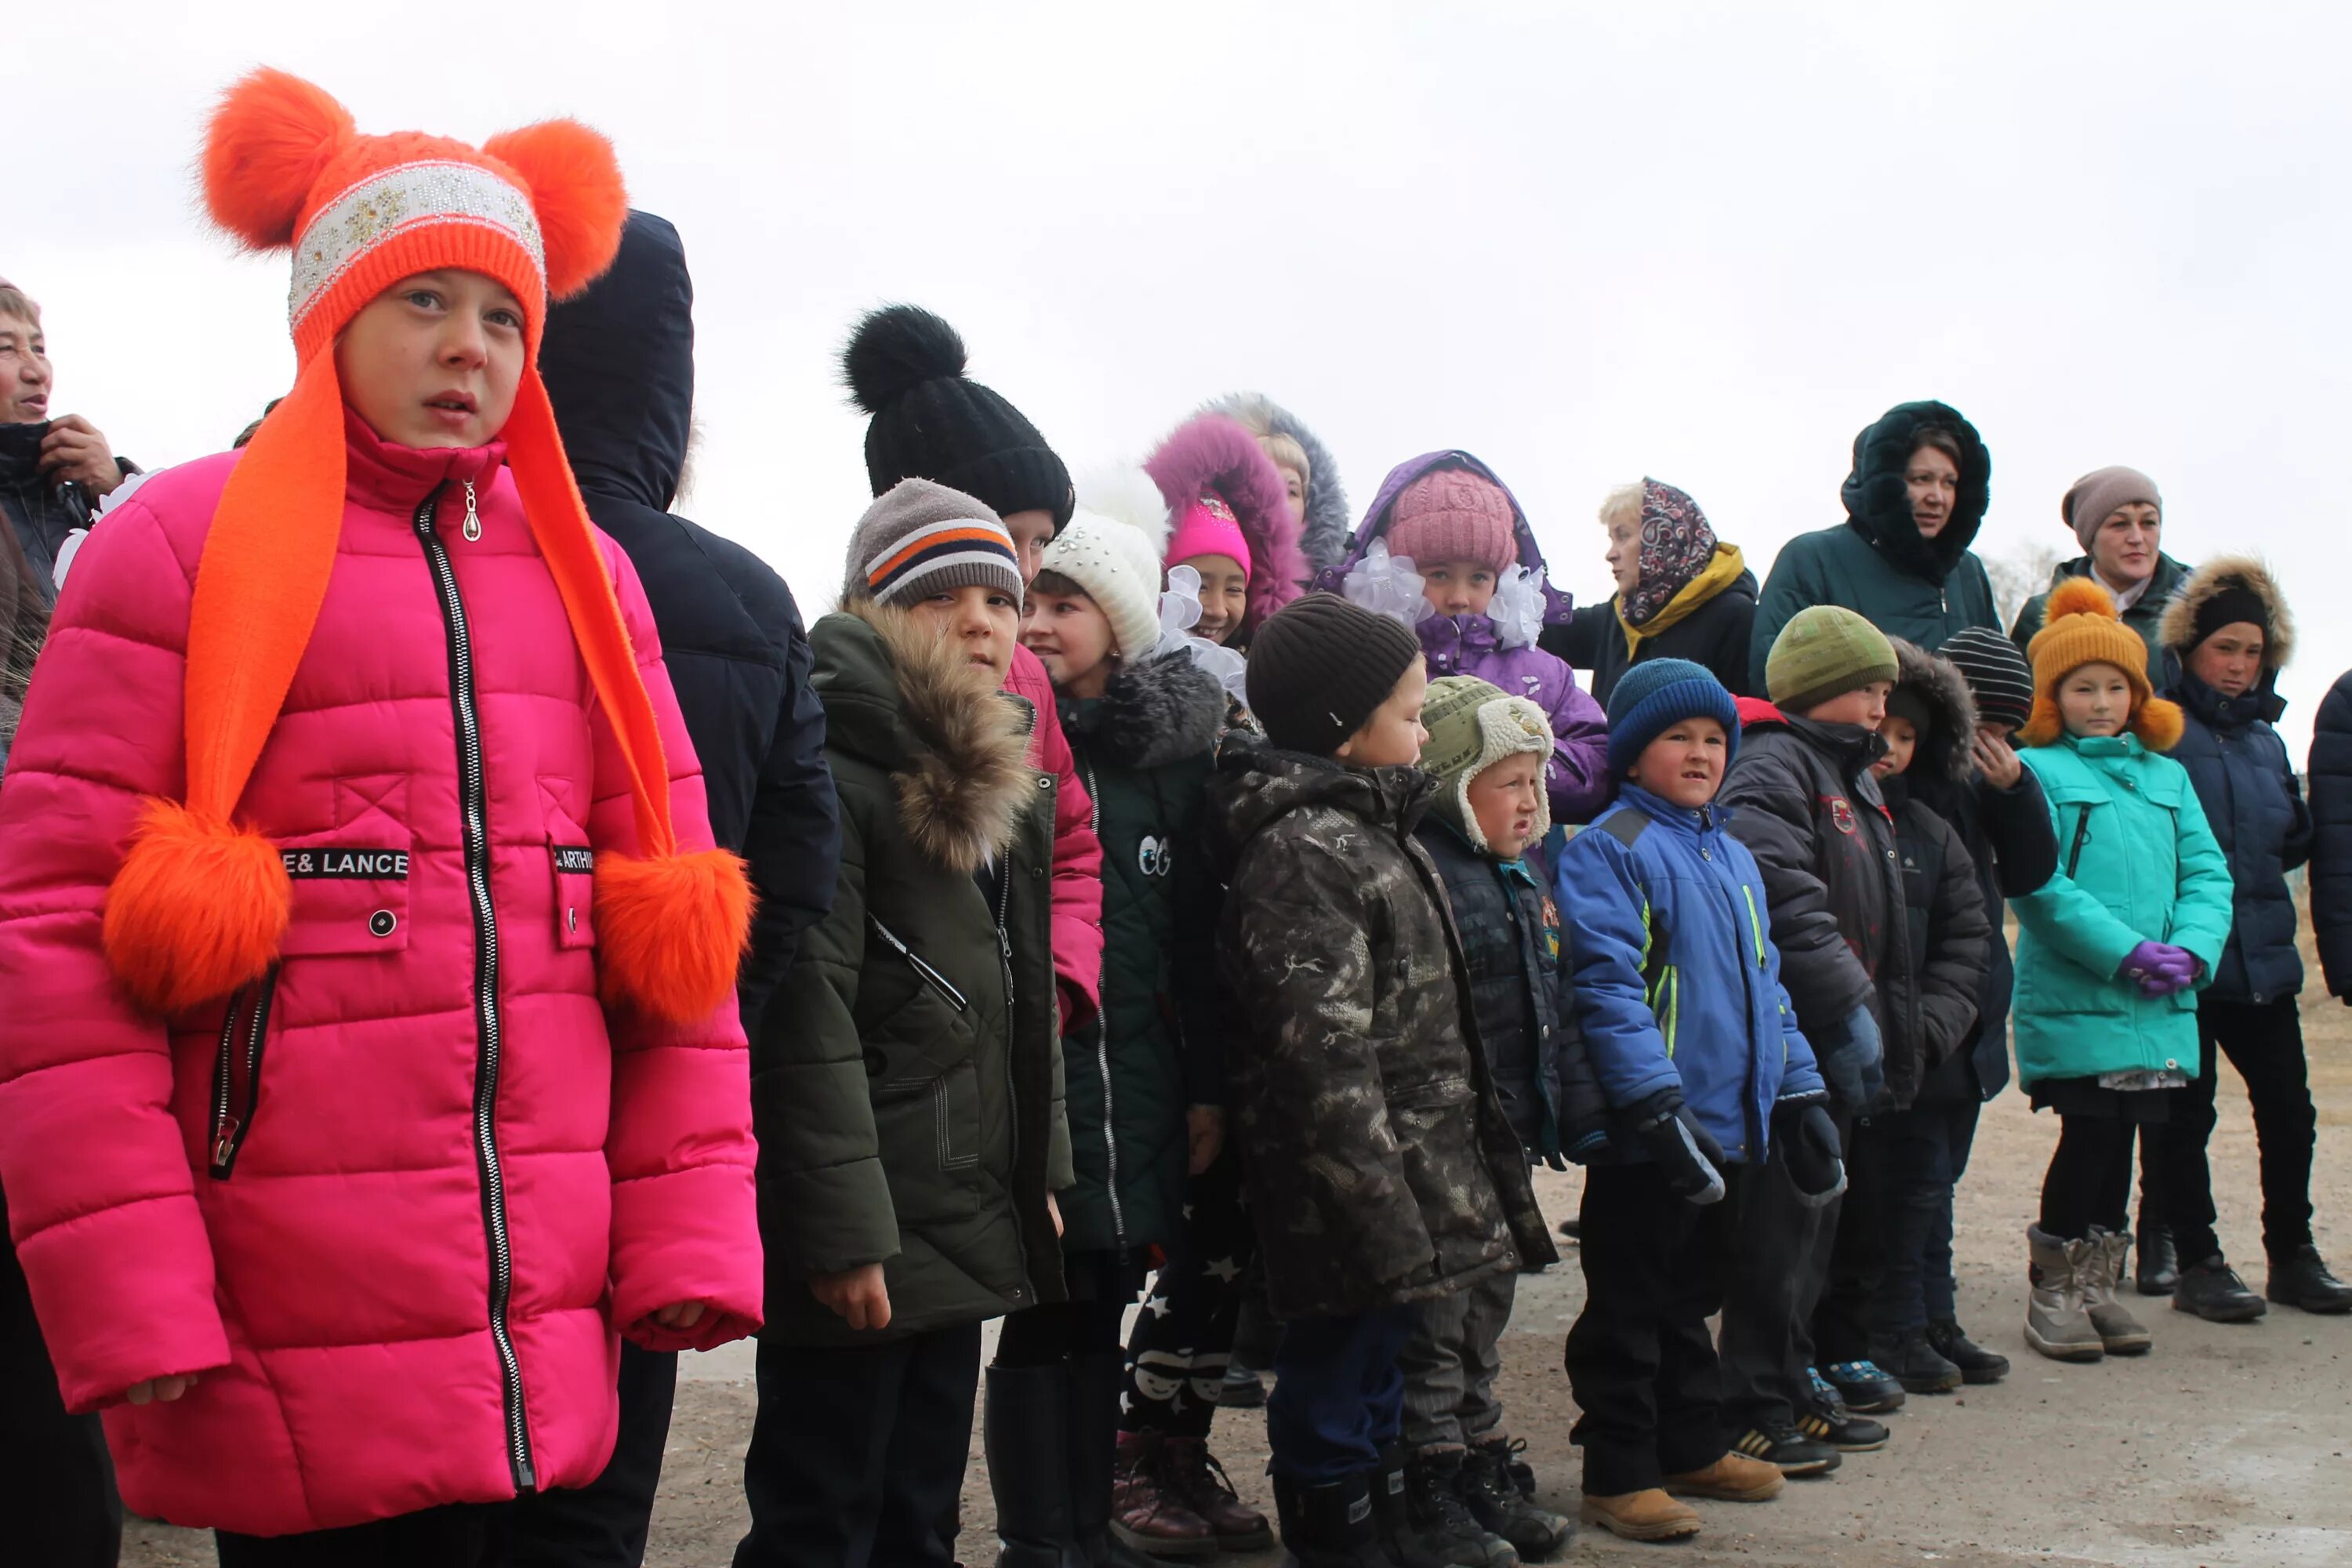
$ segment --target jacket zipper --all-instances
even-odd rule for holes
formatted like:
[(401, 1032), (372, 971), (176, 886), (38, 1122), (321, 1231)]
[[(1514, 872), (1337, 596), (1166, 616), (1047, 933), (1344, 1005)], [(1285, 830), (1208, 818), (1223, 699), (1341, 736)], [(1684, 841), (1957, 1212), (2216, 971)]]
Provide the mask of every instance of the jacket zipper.
[[(1108, 1005), (1098, 1006), (1096, 1022), (1097, 1065), (1102, 1088), (1104, 1136), (1107, 1153), (1107, 1187), (1117, 1247), (1124, 1252), (1126, 1244), (1123, 1206), (1119, 1193), (1118, 1152), (1115, 1131), (1115, 1101), (1108, 1047)], [(1097, 778), (1091, 760), (1085, 766), (1091, 809), (1090, 828), (1098, 838), (1101, 812)], [(1098, 919), (1097, 930), (1103, 929)]]
[(969, 1000), (937, 970), (922, 959), (876, 917), (869, 913), (866, 918), (870, 928), (916, 972), (917, 975), (961, 1014), (968, 1010)]
[(2081, 807), (2077, 828), (2071, 844), (2066, 867), (2066, 873), (2070, 880), (2074, 879), (2084, 848), (2088, 840), (2088, 827), (2092, 806), (2090, 803)]
[[(215, 1117), (210, 1174), (216, 1179), (228, 1179), (257, 1113), (264, 1047), (278, 975), (274, 965), (262, 981), (233, 999), (223, 1024), (214, 1080)], [(240, 1101), (235, 1091), (235, 1068), (239, 1035), (239, 1016), (247, 995), (252, 998), (252, 1010), (243, 1035), (244, 1091)]]
[[(510, 1472), (519, 1492), (534, 1491), (536, 1486), (520, 1364), (508, 1321), (512, 1283), (512, 1255), (495, 1123), (500, 1055), (498, 934), (490, 886), (485, 774), (469, 637), (465, 608), (446, 551), (435, 527), (439, 488), (419, 503), (412, 520), (440, 600), (446, 630), (458, 753), (466, 869), (476, 934), (474, 1000), (478, 1032), (473, 1114), (483, 1216), (490, 1254), (488, 1322), (500, 1367)], [(467, 536), (478, 539), (480, 528), (468, 482)]]

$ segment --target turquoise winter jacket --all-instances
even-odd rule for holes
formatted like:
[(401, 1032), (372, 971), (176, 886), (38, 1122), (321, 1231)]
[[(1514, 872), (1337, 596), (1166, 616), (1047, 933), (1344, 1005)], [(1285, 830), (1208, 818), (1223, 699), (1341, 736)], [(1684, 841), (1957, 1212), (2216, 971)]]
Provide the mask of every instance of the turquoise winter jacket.
[[(2232, 885), (2228, 867), (2184, 767), (2130, 736), (2059, 740), (2021, 752), (2048, 800), (2060, 852), (2059, 869), (2039, 891), (2010, 900), (2020, 921), (2013, 1024), (2019, 1077), (2025, 1083), (2137, 1069), (2175, 1069), (2193, 1076), (2200, 1067), (2196, 994), (2219, 966), (2232, 924)], [(2197, 987), (2152, 1000), (2116, 971), (2142, 941), (2169, 943), (2191, 952), (2203, 965)]]

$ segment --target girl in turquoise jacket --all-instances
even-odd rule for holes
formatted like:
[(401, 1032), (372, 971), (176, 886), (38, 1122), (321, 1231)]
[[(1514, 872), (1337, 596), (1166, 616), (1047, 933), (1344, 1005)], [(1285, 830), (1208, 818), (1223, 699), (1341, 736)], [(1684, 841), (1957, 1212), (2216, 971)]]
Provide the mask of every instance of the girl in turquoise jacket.
[(2217, 967), (2231, 928), (2232, 889), (2229, 871), (2185, 769), (2164, 755), (2183, 731), (2180, 710), (2151, 694), (2142, 639), (2121, 623), (2104, 587), (2076, 578), (2052, 594), (2047, 622), (2030, 646), (2037, 692), (2021, 753), (2048, 799), (2060, 850), (2060, 868), (2040, 890), (2011, 901), (2020, 920), (2014, 1026), (2018, 1071), (2036, 1108), (2057, 1110), (2063, 1131), (2043, 1185), (2040, 1226), (2029, 1231), (2036, 1285), (2026, 1338), (2046, 1355), (2082, 1360), (2148, 1349), (2148, 1337), (2112, 1297), (2129, 1241), (2125, 1224), (2134, 1126), (2163, 1121), (2168, 1089), (2194, 1081), (2200, 1066), (2196, 994)]

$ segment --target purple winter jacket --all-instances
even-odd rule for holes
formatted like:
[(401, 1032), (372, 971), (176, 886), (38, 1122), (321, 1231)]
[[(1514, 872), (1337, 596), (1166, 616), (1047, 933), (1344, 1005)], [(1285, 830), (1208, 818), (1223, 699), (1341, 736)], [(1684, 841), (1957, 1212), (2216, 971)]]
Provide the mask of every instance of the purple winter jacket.
[[(1557, 741), (1546, 778), (1554, 820), (1573, 826), (1588, 823), (1608, 807), (1616, 791), (1606, 763), (1607, 721), (1601, 706), (1579, 686), (1568, 663), (1532, 646), (1504, 647), (1496, 621), (1487, 616), (1444, 616), (1432, 611), (1414, 626), (1427, 658), (1430, 677), (1466, 673), (1538, 703), (1549, 716)], [(1465, 451), (1451, 449), (1424, 454), (1397, 466), (1384, 479), (1340, 564), (1319, 574), (1316, 587), (1338, 593), (1374, 542), (1388, 531), (1395, 500), (1410, 483), (1439, 468), (1463, 468), (1495, 483), (1511, 500), (1518, 563), (1532, 573), (1546, 564), (1525, 512), (1508, 489), (1485, 463)], [(1565, 625), (1572, 617), (1573, 599), (1545, 583), (1545, 626)]]

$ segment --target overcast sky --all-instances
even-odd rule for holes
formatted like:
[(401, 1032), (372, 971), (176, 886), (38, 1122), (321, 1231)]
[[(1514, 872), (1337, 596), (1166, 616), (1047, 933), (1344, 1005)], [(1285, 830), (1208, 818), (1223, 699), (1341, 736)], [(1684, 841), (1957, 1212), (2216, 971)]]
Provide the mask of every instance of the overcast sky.
[(2057, 504), (2074, 476), (2110, 462), (2144, 468), (2164, 489), (2167, 551), (2192, 563), (2224, 548), (2259, 548), (2284, 572), (2303, 616), (2285, 730), (2299, 762), (2318, 699), (2352, 658), (2352, 619), (2340, 607), (2347, 419), (2347, 9), (2336, 5), (1296, 4), (466, 5), (394, 11), (243, 0), (235, 6), (79, 5), (12, 6), (5, 105), (16, 149), (0, 216), (0, 270), (44, 303), (61, 411), (88, 414), (124, 452), (152, 467), (219, 449), (290, 379), (284, 257), (240, 258), (203, 221), (188, 172), (212, 97), (257, 62), (309, 75), (346, 101), (365, 131), (419, 127), (473, 139), (556, 112), (581, 116), (614, 137), (635, 202), (677, 222), (697, 279), (702, 452), (690, 512), (774, 562), (814, 615), (832, 601), (849, 527), (867, 500), (857, 416), (837, 386), (837, 346), (862, 309), (907, 299), (945, 314), (971, 345), (973, 373), (1027, 412), (1075, 468), (1136, 455), (1204, 397), (1255, 387), (1294, 408), (1334, 450), (1359, 512), (1392, 463), (1440, 445), (1478, 452), (1523, 499), (1563, 587), (1606, 595), (1595, 506), (1611, 485), (1648, 473), (1687, 489), (1762, 576), (1782, 540), (1835, 521), (1853, 433), (1895, 402), (1940, 396), (1977, 424), (1995, 458), (1983, 554), (2072, 545)]

